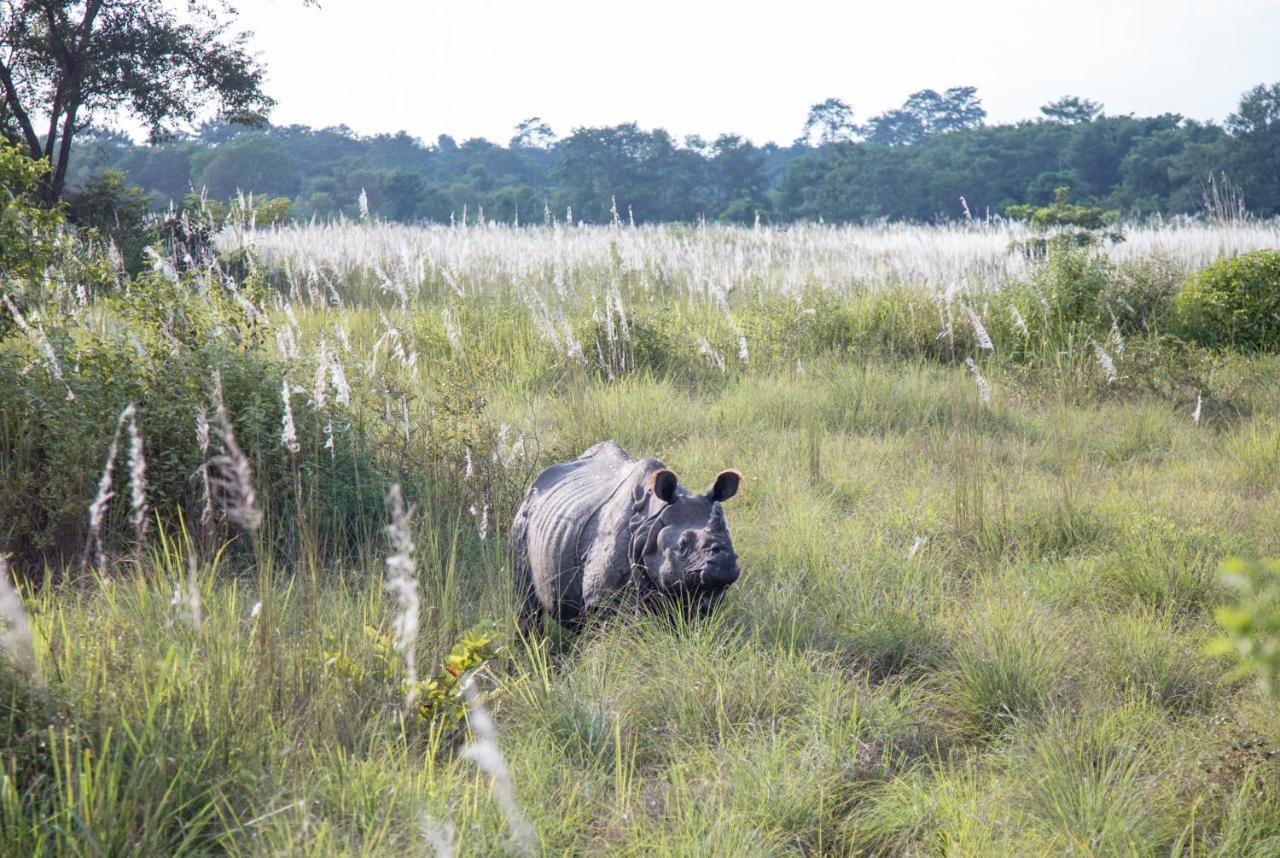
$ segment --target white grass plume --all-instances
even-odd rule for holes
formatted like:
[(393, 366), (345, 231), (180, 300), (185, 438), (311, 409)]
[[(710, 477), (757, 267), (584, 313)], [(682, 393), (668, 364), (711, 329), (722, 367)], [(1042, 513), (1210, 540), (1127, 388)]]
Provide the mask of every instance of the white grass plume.
[(1009, 308), (1012, 319), (1021, 336), (1025, 338), (1029, 336), (1029, 329), (1023, 316), (1016, 306), (1010, 304)]
[(966, 366), (974, 377), (978, 389), (980, 402), (984, 404), (989, 404), (992, 397), (992, 389), (989, 383), (981, 373), (975, 361), (971, 358), (966, 358)]
[(112, 486), (115, 461), (118, 452), (119, 440), (126, 414), (131, 406), (118, 419), (99, 480), (97, 492), (88, 509), (89, 535), (85, 546), (82, 564), (86, 566), (92, 549), (95, 565), (100, 568), (103, 564), (103, 551), (102, 532), (109, 501), (115, 495)]
[(330, 380), (336, 400), (342, 406), (346, 407), (350, 406), (350, 388), (342, 365), (337, 355), (330, 351), (327, 355)]
[(212, 521), (214, 512), (213, 507), (208, 465), (209, 453), (209, 426), (206, 410), (202, 407), (198, 407), (196, 413), (195, 430), (198, 444), (201, 452), (201, 464), (199, 470), (202, 486), (202, 507), (199, 521), (202, 526), (206, 526)]
[(442, 309), (442, 317), (446, 335), (454, 352), (459, 358), (463, 357), (463, 349), (460, 329), (449, 308)]
[(138, 544), (144, 542), (147, 526), (146, 479), (146, 465), (143, 441), (138, 423), (137, 410), (131, 403), (124, 412), (128, 415), (128, 430), (129, 440), (128, 461), (130, 472), (130, 496), (132, 519)]
[(1123, 337), (1119, 328), (1117, 320), (1113, 316), (1113, 323), (1110, 330), (1108, 338), (1108, 343), (1118, 356), (1124, 358), (1126, 345)]
[(993, 350), (994, 346), (984, 325), (981, 319), (975, 310), (967, 306), (965, 308), (974, 331), (976, 341), (979, 348), (986, 350)]
[(1112, 358), (1100, 344), (1095, 343), (1094, 347), (1097, 360), (1109, 384), (1113, 383), (1118, 380), (1119, 374)]
[(486, 540), (489, 526), (489, 505), (486, 499), (479, 509), (474, 503), (469, 506), (469, 513), (476, 522), (478, 534), (481, 540)]
[(451, 821), (438, 822), (424, 813), (419, 820), (423, 838), (432, 849), (436, 858), (453, 858), (456, 854), (456, 828)]
[(282, 443), (289, 452), (295, 454), (299, 452), (300, 448), (291, 403), (291, 393), (287, 375), (283, 378), (281, 391), (283, 406), (281, 438)]
[(31, 325), (11, 299), (7, 293), (0, 296), (21, 331), (34, 341), (45, 356), (47, 370), (66, 388), (66, 399), (70, 401), (75, 399), (75, 395), (65, 380), (63, 369), (51, 342), (40, 325)]
[(537, 840), (536, 833), (517, 801), (510, 770), (498, 744), (496, 728), (475, 687), (473, 678), (467, 677), (462, 690), (468, 705), (468, 722), (476, 738), (463, 749), (462, 756), (473, 762), (490, 777), (496, 802), (510, 833), (512, 851), (521, 855), (535, 855)]
[(326, 348), (322, 337), (317, 348), (317, 363), (311, 398), (312, 409), (320, 410), (325, 407), (327, 400), (326, 382), (327, 378), (327, 363), (324, 349)]
[(234, 431), (221, 397), (220, 378), (215, 377), (215, 413), (217, 424), (216, 432), (223, 446), (223, 452), (209, 460), (211, 490), (225, 511), (228, 518), (246, 530), (254, 531), (262, 524), (262, 514), (253, 484), (252, 471), (247, 458), (235, 439)]
[(89, 532), (81, 564), (87, 566), (91, 551), (96, 566), (101, 567), (104, 562), (103, 530), (110, 500), (114, 497), (113, 485), (115, 461), (118, 454), (121, 433), (128, 425), (129, 439), (128, 463), (130, 470), (130, 491), (132, 519), (139, 544), (144, 539), (147, 523), (147, 507), (145, 495), (145, 457), (141, 435), (137, 422), (136, 407), (131, 402), (119, 415), (98, 484), (97, 492), (88, 509)]
[(175, 585), (174, 594), (171, 600), (171, 605), (177, 607), (184, 620), (189, 623), (194, 631), (199, 632), (202, 626), (202, 599), (200, 593), (196, 562), (194, 552), (189, 552), (187, 556), (187, 575), (186, 580)]
[(39, 680), (34, 652), (34, 646), (22, 601), (16, 588), (9, 578), (6, 554), (0, 554), (0, 654), (8, 658), (22, 670)]
[(404, 705), (406, 712), (410, 712), (417, 696), (416, 648), (419, 624), (419, 602), (414, 549), (410, 527), (412, 508), (406, 508), (399, 484), (393, 484), (388, 494), (388, 503), (390, 522), (386, 528), (392, 550), (386, 559), (387, 571), (385, 589), (397, 598), (398, 609), (393, 621), (393, 644), (405, 662), (407, 691)]

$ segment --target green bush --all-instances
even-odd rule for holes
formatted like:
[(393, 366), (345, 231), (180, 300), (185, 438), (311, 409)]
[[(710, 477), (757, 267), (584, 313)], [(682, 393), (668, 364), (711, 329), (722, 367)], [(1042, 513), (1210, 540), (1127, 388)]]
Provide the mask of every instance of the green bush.
[(92, 176), (83, 187), (67, 195), (66, 210), (68, 219), (81, 229), (89, 230), (104, 241), (114, 244), (126, 270), (133, 275), (142, 271), (146, 265), (145, 254), (146, 248), (157, 240), (158, 236), (150, 211), (150, 201), (138, 187), (127, 184), (127, 176), (119, 170), (105, 170)]
[[(0, 291), (22, 314), (39, 303), (46, 272), (72, 254), (74, 249), (71, 235), (65, 228), (61, 212), (40, 206), (37, 197), (39, 186), (47, 169), (47, 161), (34, 161), (0, 139)], [(14, 327), (15, 320), (10, 308), (0, 304), (0, 339)]]
[(1053, 227), (1078, 227), (1088, 230), (1096, 230), (1115, 222), (1119, 213), (1112, 211), (1105, 211), (1099, 208), (1076, 205), (1069, 202), (1069, 187), (1057, 187), (1054, 192), (1054, 202), (1048, 206), (1040, 207), (1032, 205), (1014, 205), (1006, 207), (1006, 214), (1013, 219), (1028, 221), (1034, 229), (1045, 229)]
[(1280, 563), (1274, 560), (1249, 563), (1238, 558), (1232, 558), (1223, 563), (1222, 581), (1238, 596), (1235, 604), (1221, 606), (1215, 613), (1215, 617), (1227, 634), (1211, 643), (1211, 654), (1236, 657), (1237, 663), (1230, 676), (1233, 680), (1254, 676), (1272, 697), (1280, 698)]
[[(30, 341), (0, 350), (0, 475), (6, 490), (0, 494), (0, 541), (22, 567), (37, 568), (42, 563), (74, 564), (87, 540), (87, 505), (93, 498), (118, 414), (129, 403), (136, 404), (146, 456), (147, 497), (152, 510), (170, 521), (180, 510), (194, 524), (203, 510), (200, 467), (207, 455), (195, 441), (195, 415), (199, 408), (209, 409), (216, 376), (239, 441), (251, 458), (258, 496), (271, 524), (258, 538), (283, 547), (307, 539), (321, 551), (348, 551), (359, 535), (376, 531), (382, 521), (387, 472), (372, 463), (368, 435), (347, 409), (315, 409), (301, 392), (292, 397), (300, 450), (291, 454), (281, 442), (283, 379), (295, 384), (314, 378), (314, 365), (288, 363), (266, 351), (261, 330), (226, 290), (198, 290), (191, 275), (174, 281), (149, 272), (130, 282), (129, 291), (101, 299), (103, 324), (99, 327), (49, 305), (42, 307), (43, 329), (63, 368), (63, 376), (32, 368), (40, 353)], [(122, 485), (127, 478), (126, 453), (122, 442), (116, 465), (116, 494), (104, 523), (108, 548), (123, 549), (130, 533)], [(214, 542), (233, 534), (225, 525), (195, 528)], [(336, 438), (326, 450), (327, 430)]]
[(1175, 306), (1183, 335), (1190, 340), (1211, 347), (1227, 347), (1250, 351), (1276, 351), (1280, 346), (1280, 250), (1259, 250), (1216, 262), (1191, 277), (1177, 297)]

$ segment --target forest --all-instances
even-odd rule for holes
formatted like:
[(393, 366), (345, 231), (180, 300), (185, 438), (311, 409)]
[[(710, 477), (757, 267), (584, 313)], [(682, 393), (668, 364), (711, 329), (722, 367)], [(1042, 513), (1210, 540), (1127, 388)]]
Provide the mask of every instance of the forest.
[(973, 86), (913, 93), (902, 106), (858, 124), (848, 104), (833, 98), (812, 107), (796, 141), (758, 144), (729, 133), (710, 140), (627, 124), (577, 129), (562, 137), (536, 116), (520, 122), (506, 144), (441, 135), (429, 144), (404, 132), (363, 136), (346, 127), (246, 126), (216, 120), (142, 146), (118, 131), (86, 131), (68, 171), (68, 187), (84, 199), (127, 198), (161, 210), (193, 193), (224, 202), (242, 193), (280, 200), (269, 216), (302, 219), (360, 216), (362, 194), (370, 216), (395, 222), (451, 222), (465, 218), (540, 225), (550, 217), (593, 223), (719, 222), (742, 223), (910, 221), (933, 222), (1004, 215), (1010, 205), (1046, 205), (1063, 186), (1074, 200), (1130, 219), (1201, 212), (1212, 180), (1233, 188), (1239, 206), (1258, 217), (1280, 214), (1280, 83), (1249, 89), (1223, 126), (1168, 113), (1159, 116), (1107, 115), (1096, 101), (1068, 96), (1046, 104), (1036, 119), (990, 126)]

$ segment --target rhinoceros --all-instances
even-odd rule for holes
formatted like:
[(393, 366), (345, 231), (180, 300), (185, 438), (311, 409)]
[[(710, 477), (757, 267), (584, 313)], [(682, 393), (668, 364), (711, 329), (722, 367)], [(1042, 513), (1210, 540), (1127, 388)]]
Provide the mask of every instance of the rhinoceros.
[(637, 604), (650, 606), (673, 605), (698, 614), (707, 614), (740, 574), (722, 503), (737, 494), (743, 478), (737, 470), (723, 470), (704, 494), (693, 494), (678, 484), (678, 477), (655, 458), (635, 459), (614, 441), (595, 444), (577, 459), (548, 467), (533, 482), (515, 516), (510, 541), (521, 627), (530, 631), (544, 613), (569, 629), (577, 629), (592, 612), (633, 596)]

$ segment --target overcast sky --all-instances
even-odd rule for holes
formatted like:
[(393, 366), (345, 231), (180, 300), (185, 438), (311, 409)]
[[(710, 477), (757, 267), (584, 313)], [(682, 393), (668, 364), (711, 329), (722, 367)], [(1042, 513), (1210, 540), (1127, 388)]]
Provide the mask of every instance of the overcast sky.
[(798, 136), (809, 105), (832, 96), (851, 104), (858, 122), (896, 105), (918, 89), (976, 85), (992, 123), (1034, 117), (1043, 103), (1068, 93), (1100, 100), (1109, 114), (1178, 112), (1195, 119), (1223, 120), (1243, 91), (1259, 83), (1280, 81), (1280, 0), (1061, 0), (1052, 3), (1021, 0), (822, 2), (791, 0), (771, 4), (660, 0), (625, 3), (592, 0), (321, 0), (322, 8), (304, 8), (298, 0), (240, 0), (241, 19), (268, 70), (267, 90), (279, 103), (271, 119), (278, 124), (347, 125), (363, 134), (404, 130), (429, 142), (440, 133), (505, 142), (519, 120), (538, 114), (561, 136), (573, 128), (634, 121), (678, 135), (740, 133), (756, 141), (788, 142)]

